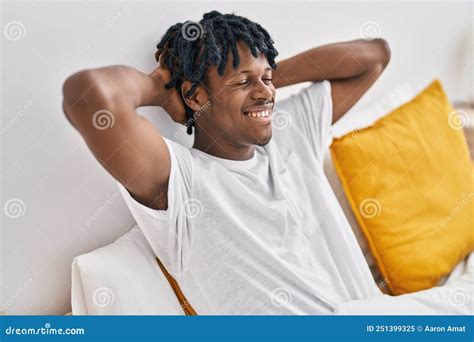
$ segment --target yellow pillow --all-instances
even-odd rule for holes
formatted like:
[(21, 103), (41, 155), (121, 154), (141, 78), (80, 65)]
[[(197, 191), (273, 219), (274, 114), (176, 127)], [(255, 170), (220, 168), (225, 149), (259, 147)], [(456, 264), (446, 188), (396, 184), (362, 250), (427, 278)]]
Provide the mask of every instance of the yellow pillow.
[(439, 81), (435, 79), (430, 85), (409, 102), (404, 104), (365, 129), (355, 131), (334, 140), (331, 149), (332, 160), (352, 209), (360, 225), (386, 284), (393, 295), (423, 290), (435, 286), (443, 276), (447, 275), (461, 259), (474, 249), (473, 229), (474, 195), (473, 168), (460, 119), (449, 102)]

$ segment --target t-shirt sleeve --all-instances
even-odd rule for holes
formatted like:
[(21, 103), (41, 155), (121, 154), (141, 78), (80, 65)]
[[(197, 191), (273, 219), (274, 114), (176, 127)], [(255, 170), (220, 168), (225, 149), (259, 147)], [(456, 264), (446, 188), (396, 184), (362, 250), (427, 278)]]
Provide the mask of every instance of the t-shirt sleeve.
[(295, 125), (298, 130), (293, 130), (303, 134), (311, 146), (318, 160), (323, 164), (325, 152), (331, 144), (333, 139), (332, 129), (333, 107), (331, 92), (331, 84), (329, 80), (324, 80), (320, 82), (315, 82), (287, 98), (277, 101), (275, 105), (274, 122), (274, 126), (277, 126), (279, 122), (283, 122), (287, 125)]
[(167, 210), (159, 210), (148, 207), (135, 200), (129, 192), (121, 183), (117, 182), (120, 191), (130, 211), (147, 240), (155, 253), (171, 275), (175, 275), (181, 272), (185, 266), (189, 249), (189, 229), (190, 222), (186, 213), (186, 204), (191, 195), (192, 181), (192, 161), (189, 149), (166, 138), (164, 138), (168, 148), (171, 160), (171, 165), (167, 195), (168, 202), (168, 206)]

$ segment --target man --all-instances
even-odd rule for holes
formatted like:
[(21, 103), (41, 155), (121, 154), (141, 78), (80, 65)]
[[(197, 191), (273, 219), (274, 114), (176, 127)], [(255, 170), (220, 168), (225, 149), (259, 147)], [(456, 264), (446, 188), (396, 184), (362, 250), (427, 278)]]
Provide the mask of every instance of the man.
[[(332, 141), (331, 125), (343, 116), (371, 86), (384, 70), (390, 58), (390, 49), (384, 39), (362, 40), (320, 46), (275, 64), (277, 52), (267, 31), (257, 24), (243, 17), (211, 11), (199, 23), (185, 22), (170, 27), (159, 43), (156, 55), (160, 65), (148, 75), (129, 67), (117, 66), (81, 71), (68, 78), (64, 85), (64, 110), (71, 122), (82, 135), (95, 156), (117, 181), (131, 211), (155, 252), (198, 314), (330, 314), (339, 304), (380, 294), (349, 225), (323, 172), (323, 154)], [(160, 106), (176, 121), (186, 125), (188, 133), (196, 135), (191, 149), (163, 137), (153, 125), (134, 111), (141, 106)], [(277, 88), (308, 81), (313, 84), (289, 98), (275, 102)], [(98, 119), (105, 115), (109, 123), (105, 128)]]

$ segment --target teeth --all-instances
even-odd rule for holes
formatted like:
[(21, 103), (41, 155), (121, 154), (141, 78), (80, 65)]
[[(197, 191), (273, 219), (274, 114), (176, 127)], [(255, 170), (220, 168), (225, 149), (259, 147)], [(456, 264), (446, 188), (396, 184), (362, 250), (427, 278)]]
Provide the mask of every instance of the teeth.
[(251, 112), (247, 113), (248, 116), (253, 117), (268, 117), (270, 114), (270, 110), (264, 110), (266, 111)]

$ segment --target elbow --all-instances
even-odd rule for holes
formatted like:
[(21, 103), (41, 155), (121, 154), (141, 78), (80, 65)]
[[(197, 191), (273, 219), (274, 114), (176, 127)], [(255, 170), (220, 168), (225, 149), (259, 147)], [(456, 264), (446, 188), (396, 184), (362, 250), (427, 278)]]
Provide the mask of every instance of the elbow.
[(85, 70), (76, 73), (68, 77), (63, 84), (62, 90), (63, 94), (63, 108), (67, 111), (71, 108), (73, 104), (79, 100), (83, 95), (84, 90), (91, 78), (92, 70)]
[(354, 49), (353, 56), (363, 67), (366, 72), (372, 71), (375, 69), (384, 69), (388, 65), (391, 58), (391, 49), (388, 42), (383, 38), (376, 38), (368, 40), (364, 39), (357, 40), (357, 44), (358, 49)]
[(71, 119), (73, 103), (74, 103), (73, 96), (74, 98), (74, 92), (73, 90), (77, 87), (76, 84), (76, 75), (78, 74), (74, 74), (66, 79), (66, 80), (63, 84), (62, 88), (63, 98), (62, 106), (63, 112), (70, 124), (74, 127), (76, 127), (75, 126), (72, 119)]
[(389, 63), (391, 58), (391, 50), (387, 40), (386, 40), (382, 38), (376, 38), (378, 39), (374, 39), (374, 43), (376, 43), (378, 48), (377, 51), (378, 49), (379, 62), (383, 65), (384, 69)]
[(96, 71), (92, 69), (80, 71), (71, 75), (64, 81), (62, 89), (63, 95), (63, 102), (62, 107), (65, 115), (71, 124), (75, 121), (73, 116), (79, 115), (90, 106), (97, 96), (96, 92), (100, 91), (99, 82), (99, 78)]

